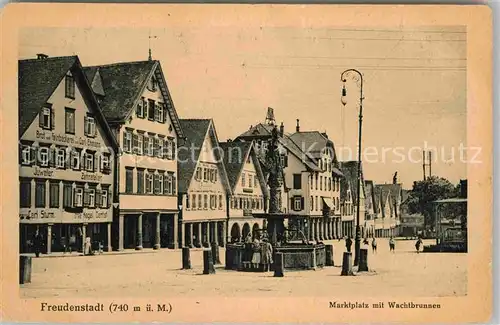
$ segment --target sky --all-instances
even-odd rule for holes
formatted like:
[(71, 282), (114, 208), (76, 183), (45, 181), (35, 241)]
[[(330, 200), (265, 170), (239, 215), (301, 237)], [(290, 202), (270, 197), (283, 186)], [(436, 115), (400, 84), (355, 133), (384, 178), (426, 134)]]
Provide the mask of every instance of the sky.
[(354, 67), (363, 74), (363, 117), (362, 136), (364, 178), (380, 183), (390, 183), (395, 172), (405, 188), (411, 188), (413, 181), (422, 179), (422, 149), (433, 150), (432, 175), (448, 178), (453, 184), (466, 177), (466, 164), (460, 154), (460, 144), (466, 147), (466, 31), (464, 27), (394, 28), (317, 28), (253, 26), (249, 27), (193, 24), (187, 23), (163, 29), (121, 28), (117, 29), (49, 28), (25, 29), (20, 32), (19, 59), (35, 58), (38, 52), (52, 56), (78, 55), (83, 65), (97, 65), (118, 62), (147, 60), (149, 47), (155, 60), (160, 60), (179, 118), (213, 118), (220, 141), (235, 138), (251, 126), (264, 121), (268, 106), (274, 108), (277, 123), (284, 123), (286, 132), (295, 132), (296, 119), (300, 120), (300, 131), (317, 130), (326, 133), (334, 143), (340, 160), (357, 160), (358, 124), (360, 85), (352, 75), (346, 76), (347, 105), (341, 105), (341, 72)]

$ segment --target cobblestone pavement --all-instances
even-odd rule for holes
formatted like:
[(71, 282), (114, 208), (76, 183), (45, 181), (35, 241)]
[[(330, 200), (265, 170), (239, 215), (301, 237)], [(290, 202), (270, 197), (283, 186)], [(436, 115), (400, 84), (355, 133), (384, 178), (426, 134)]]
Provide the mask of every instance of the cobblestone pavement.
[[(335, 246), (335, 267), (329, 267), (312, 271), (287, 271), (284, 278), (274, 278), (272, 272), (264, 273), (252, 273), (229, 271), (224, 270), (222, 265), (217, 266), (216, 275), (202, 275), (202, 250), (191, 250), (192, 270), (181, 270), (181, 251), (164, 249), (160, 251), (146, 250), (140, 253), (46, 258), (33, 258), (32, 283), (20, 286), (22, 298), (41, 297), (142, 297), (165, 296), (187, 297), (204, 296), (242, 296), (246, 297), (263, 296), (321, 296), (325, 297), (340, 296), (344, 297), (405, 296), (442, 296), (467, 295), (467, 254), (451, 253), (425, 253), (415, 254), (414, 241), (397, 240), (395, 253), (389, 253), (388, 240), (378, 238), (378, 253), (369, 252), (369, 267), (373, 271), (350, 277), (340, 277), (342, 256), (345, 247), (343, 241), (325, 241)], [(224, 249), (221, 249), (221, 261), (224, 261)]]

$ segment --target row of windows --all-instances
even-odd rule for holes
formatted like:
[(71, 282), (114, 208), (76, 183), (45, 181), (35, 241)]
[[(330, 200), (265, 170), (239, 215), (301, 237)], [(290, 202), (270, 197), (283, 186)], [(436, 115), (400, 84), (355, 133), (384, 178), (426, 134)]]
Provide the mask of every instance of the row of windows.
[(197, 167), (195, 174), (195, 180), (199, 181), (212, 182), (217, 182), (218, 176), (218, 170), (216, 166), (212, 167)]
[(123, 135), (123, 151), (127, 153), (131, 153), (139, 155), (143, 155), (172, 160), (175, 158), (176, 146), (173, 138), (165, 138), (161, 136), (156, 137), (152, 134), (147, 135), (142, 131), (138, 131), (134, 134), (132, 130), (126, 130)]
[(318, 176), (318, 174), (316, 174), (314, 182), (311, 175), (309, 178), (309, 182), (311, 191), (312, 190), (323, 190), (332, 191), (332, 189), (335, 193), (336, 191), (340, 191), (340, 180), (329, 177), (323, 176)]
[(235, 197), (234, 196), (231, 200), (231, 209), (240, 209), (244, 210), (251, 209), (255, 209), (259, 210), (263, 209), (264, 205), (264, 200), (261, 198), (236, 197)]
[[(258, 186), (258, 180), (257, 175), (253, 174), (248, 174), (242, 173), (241, 179), (241, 183), (242, 187), (246, 187), (253, 188), (251, 187), (257, 188)], [(249, 180), (248, 181), (248, 183), (245, 181)], [(248, 184), (248, 186), (246, 185)]]
[[(55, 118), (54, 109), (51, 104), (48, 103), (44, 105), (39, 116), (39, 126), (44, 129), (50, 130), (54, 130), (56, 121)], [(75, 109), (66, 107), (65, 110), (65, 133), (75, 135)], [(97, 133), (96, 124), (95, 118), (89, 113), (86, 114), (88, 115), (84, 117), (84, 134), (89, 137), (95, 137)]]
[[(111, 194), (109, 190), (109, 186), (105, 186), (101, 184), (101, 188), (98, 189), (96, 185), (91, 185), (85, 188), (84, 184), (67, 182), (62, 182), (62, 189), (63, 193), (62, 204), (63, 208), (110, 208)], [(34, 187), (35, 195), (35, 208), (61, 208), (60, 196), (61, 181), (53, 181), (37, 180)], [(20, 204), (21, 208), (30, 208), (32, 205), (31, 199), (32, 187), (31, 180), (27, 179), (23, 179), (20, 183)], [(47, 203), (47, 182), (49, 194)]]
[(327, 172), (331, 172), (333, 168), (332, 168), (333, 166), (331, 162), (327, 158), (323, 158), (318, 160), (318, 164), (319, 168)]
[(165, 123), (167, 120), (167, 107), (165, 103), (159, 102), (154, 101), (156, 100), (150, 99), (146, 100), (143, 96), (139, 101), (136, 108), (136, 116), (139, 118), (146, 119), (157, 122), (161, 123)]
[(20, 150), (20, 165), (31, 166), (36, 165), (42, 167), (55, 167), (61, 169), (86, 170), (86, 171), (93, 172), (99, 171), (105, 174), (109, 174), (111, 172), (110, 163), (110, 153), (100, 153), (87, 149), (71, 148), (63, 146), (59, 146), (51, 147), (47, 144), (40, 144), (37, 146), (26, 144), (22, 144)]
[[(136, 180), (137, 184), (136, 189), (136, 194), (145, 194), (168, 195), (176, 195), (176, 178), (173, 172), (157, 171), (158, 170), (136, 168)], [(125, 193), (131, 194), (134, 193), (134, 168), (126, 168), (125, 187)]]
[(208, 210), (209, 208), (213, 210), (216, 209), (222, 210), (224, 206), (223, 195), (221, 194), (215, 195), (217, 194), (197, 194), (193, 193), (193, 194), (187, 196), (186, 203), (186, 208), (194, 210)]

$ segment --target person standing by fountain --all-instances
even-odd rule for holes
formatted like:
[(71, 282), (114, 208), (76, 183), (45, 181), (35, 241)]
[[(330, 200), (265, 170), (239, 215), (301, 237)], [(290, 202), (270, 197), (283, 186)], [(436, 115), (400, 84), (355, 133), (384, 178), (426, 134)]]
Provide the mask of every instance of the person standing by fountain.
[(268, 238), (263, 238), (263, 244), (264, 242), (262, 253), (263, 251), (262, 258), (262, 263), (264, 266), (264, 272), (270, 271), (270, 267), (273, 262), (272, 253), (273, 255), (273, 250), (272, 246), (269, 242)]
[(253, 270), (258, 268), (260, 263), (261, 263), (261, 251), (260, 242), (256, 235), (256, 237), (253, 242), (252, 247), (252, 255), (251, 262)]
[(244, 261), (249, 262), (251, 261), (253, 252), (252, 245), (252, 237), (251, 233), (248, 233), (245, 239), (245, 256)]

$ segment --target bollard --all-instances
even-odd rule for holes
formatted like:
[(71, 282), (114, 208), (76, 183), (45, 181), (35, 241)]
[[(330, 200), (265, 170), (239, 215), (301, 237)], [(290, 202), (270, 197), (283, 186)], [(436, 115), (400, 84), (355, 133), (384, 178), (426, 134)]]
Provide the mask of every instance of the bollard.
[(20, 256), (19, 265), (19, 282), (20, 284), (31, 283), (32, 260), (32, 258), (28, 256)]
[(215, 270), (213, 262), (212, 253), (212, 251), (210, 250), (204, 250), (203, 253), (203, 263), (204, 267), (203, 274), (215, 274)]
[(360, 249), (360, 254), (359, 261), (358, 272), (368, 271), (368, 260), (367, 262), (368, 256), (368, 249)]
[(352, 265), (352, 253), (350, 252), (344, 252), (343, 255), (343, 260), (341, 276), (349, 276), (354, 275)]
[(283, 253), (279, 253), (279, 252), (275, 254), (274, 267), (274, 277), (284, 277), (284, 258)]
[(213, 259), (213, 264), (221, 264), (219, 254), (219, 248), (217, 243), (213, 242), (211, 246), (212, 255)]
[(189, 247), (183, 247), (182, 250), (182, 269), (191, 269), (190, 251)]
[(334, 249), (333, 245), (325, 245), (325, 255), (326, 253), (325, 261), (325, 265), (328, 266), (334, 266)]

